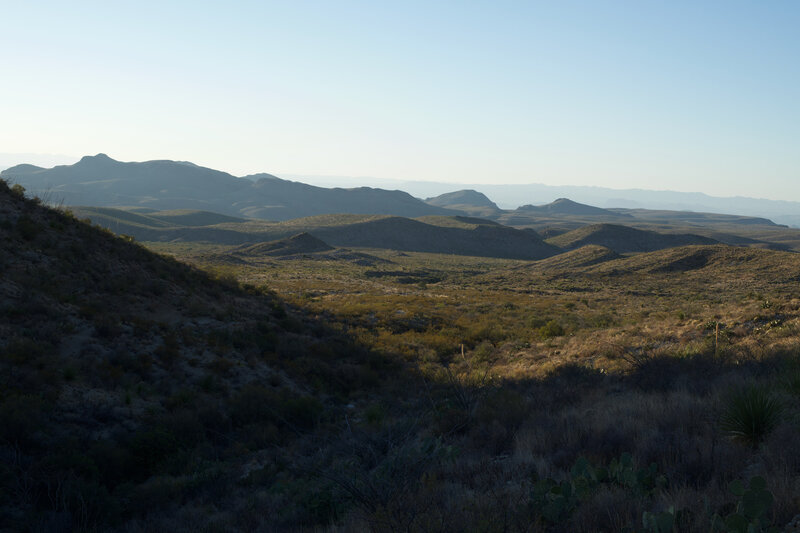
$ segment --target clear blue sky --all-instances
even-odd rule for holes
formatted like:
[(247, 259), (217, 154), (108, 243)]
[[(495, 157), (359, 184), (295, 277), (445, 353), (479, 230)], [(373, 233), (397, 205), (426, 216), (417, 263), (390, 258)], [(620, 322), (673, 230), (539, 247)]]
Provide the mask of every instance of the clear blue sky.
[(278, 174), (319, 174), (470, 183), (538, 183), (653, 188), (800, 200), (800, 1), (770, 1), (414, 2), (177, 2), (140, 0), (135, 2), (25, 2), (0, 0), (0, 152), (81, 155), (104, 152), (119, 160), (179, 159), (241, 174), (262, 171)]

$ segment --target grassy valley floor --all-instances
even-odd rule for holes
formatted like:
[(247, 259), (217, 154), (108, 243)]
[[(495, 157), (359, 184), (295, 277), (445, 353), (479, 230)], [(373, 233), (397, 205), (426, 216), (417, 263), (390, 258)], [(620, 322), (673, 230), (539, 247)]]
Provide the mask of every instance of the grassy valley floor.
[[(377, 530), (592, 531), (710, 531), (734, 531), (737, 523), (785, 525), (800, 511), (800, 442), (796, 437), (800, 407), (800, 256), (792, 253), (720, 245), (683, 247), (619, 257), (590, 251), (536, 262), (364, 249), (278, 258), (254, 256), (237, 263), (226, 260), (225, 249), (152, 244), (226, 278), (273, 289), (281, 298), (323, 320), (367, 349), (403, 363), (410, 372), (402, 396), (387, 396), (378, 390), (354, 399), (346, 424), (355, 442), (319, 471), (352, 507), (336, 521), (344, 530), (368, 525)], [(771, 505), (747, 515), (741, 500), (761, 495), (759, 478), (764, 478)]]

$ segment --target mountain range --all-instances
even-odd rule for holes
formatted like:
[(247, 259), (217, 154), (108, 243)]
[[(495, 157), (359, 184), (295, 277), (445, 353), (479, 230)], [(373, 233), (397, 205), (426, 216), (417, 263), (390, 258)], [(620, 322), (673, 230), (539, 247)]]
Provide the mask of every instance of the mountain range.
[(4, 170), (0, 176), (10, 183), (19, 183), (29, 191), (48, 201), (70, 205), (121, 206), (134, 206), (158, 209), (199, 209), (228, 215), (275, 220), (282, 220), (327, 213), (386, 214), (401, 216), (446, 215), (459, 212), (427, 204), (405, 192), (361, 187), (353, 189), (328, 189), (280, 179), (267, 173), (240, 178), (227, 173), (184, 162), (162, 160), (142, 162), (119, 162), (103, 154), (85, 157), (73, 165), (54, 167), (50, 169), (24, 164)]
[(549, 185), (538, 183), (516, 184), (438, 182), (406, 180), (394, 180), (374, 178), (328, 177), (301, 175), (291, 175), (290, 178), (316, 184), (357, 186), (365, 183), (386, 188), (398, 188), (418, 197), (434, 197), (454, 190), (465, 189), (479, 190), (503, 209), (514, 209), (522, 204), (545, 204), (564, 197), (583, 203), (605, 208), (647, 209), (737, 214), (747, 216), (766, 217), (776, 222), (800, 228), (800, 202), (758, 198), (725, 196), (725, 190), (719, 191), (719, 196), (713, 196), (705, 193), (642, 189), (616, 189), (593, 186)]
[[(104, 154), (85, 157), (73, 165), (62, 165), (48, 169), (25, 163), (4, 170), (0, 175), (10, 183), (19, 183), (32, 193), (52, 202), (76, 205), (149, 207), (156, 210), (187, 209), (211, 211), (232, 216), (282, 220), (329, 213), (384, 214), (408, 217), (466, 214), (490, 218), (505, 223), (518, 224), (517, 215), (526, 217), (564, 214), (562, 203), (565, 199), (593, 207), (595, 214), (620, 219), (644, 211), (659, 210), (664, 212), (731, 214), (770, 220), (782, 224), (800, 227), (800, 202), (744, 198), (724, 198), (695, 193), (633, 189), (619, 190), (596, 187), (554, 186), (535, 184), (483, 185), (466, 187), (455, 184), (370, 180), (370, 187), (326, 188), (283, 179), (263, 173), (240, 177), (185, 162), (164, 160), (133, 163), (115, 161)], [(403, 191), (373, 187), (379, 184), (402, 187)], [(569, 214), (593, 215), (587, 211), (580, 213), (571, 210)], [(424, 201), (411, 195), (429, 198)]]
[(77, 215), (109, 229), (145, 241), (180, 241), (243, 245), (288, 238), (306, 231), (327, 246), (381, 248), (410, 251), (538, 260), (586, 245), (603, 245), (618, 253), (649, 251), (677, 245), (721, 243), (785, 250), (800, 250), (800, 232), (777, 225), (767, 218), (678, 211), (597, 207), (561, 197), (546, 205), (525, 204), (513, 210), (501, 209), (485, 193), (469, 189), (453, 191), (423, 200), (404, 192), (364, 187), (350, 189), (317, 187), (260, 173), (242, 177), (180, 161), (120, 162), (102, 154), (84, 157), (75, 164), (47, 169), (24, 163), (3, 171), (0, 176), (10, 183), (17, 183), (49, 203), (68, 203)]

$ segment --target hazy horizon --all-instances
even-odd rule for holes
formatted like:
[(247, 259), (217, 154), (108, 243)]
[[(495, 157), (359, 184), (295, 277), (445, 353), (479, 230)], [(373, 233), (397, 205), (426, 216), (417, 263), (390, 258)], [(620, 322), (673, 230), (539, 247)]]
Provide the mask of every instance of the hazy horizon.
[[(271, 172), (267, 169), (245, 174), (237, 174), (226, 169), (209, 167), (239, 177), (255, 174), (269, 173), (283, 179), (329, 188), (338, 187), (346, 188), (367, 186), (386, 189), (397, 188), (423, 199), (429, 197), (461, 189), (488, 187), (497, 187), (540, 186), (558, 189), (581, 188), (594, 188), (622, 193), (636, 191), (660, 193), (701, 194), (716, 199), (735, 199), (740, 198), (781, 202), (796, 201), (785, 198), (770, 198), (763, 196), (746, 196), (742, 195), (730, 196), (703, 192), (698, 190), (683, 190), (636, 186), (624, 188), (566, 183), (557, 184), (537, 182), (517, 183), (509, 182), (487, 183), (474, 183), (450, 181), (382, 178), (369, 176), (348, 176), (319, 174), (315, 175)], [(83, 157), (97, 155), (89, 154), (78, 157), (55, 154), (12, 154), (0, 152), (0, 172), (17, 164), (31, 164), (45, 168), (76, 163)], [(502, 208), (514, 209), (522, 204), (509, 200), (491, 198)], [(546, 200), (533, 203), (546, 204), (556, 198), (548, 196)], [(120, 162), (141, 162), (120, 160), (112, 154), (104, 154)], [(605, 207), (621, 207), (609, 204)]]

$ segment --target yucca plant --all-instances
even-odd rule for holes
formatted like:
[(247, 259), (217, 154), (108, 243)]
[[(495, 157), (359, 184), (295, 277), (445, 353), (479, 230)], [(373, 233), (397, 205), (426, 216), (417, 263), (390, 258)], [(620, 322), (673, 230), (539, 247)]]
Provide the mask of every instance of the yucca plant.
[(756, 447), (764, 438), (778, 423), (783, 410), (782, 404), (765, 387), (757, 386), (747, 386), (733, 392), (728, 399), (728, 405), (720, 420), (720, 427), (728, 436), (751, 446)]

